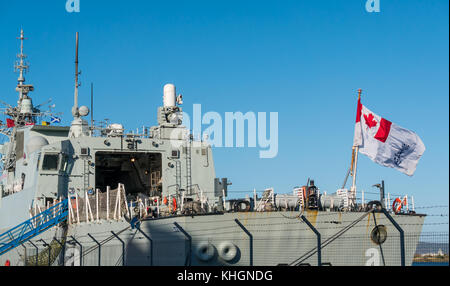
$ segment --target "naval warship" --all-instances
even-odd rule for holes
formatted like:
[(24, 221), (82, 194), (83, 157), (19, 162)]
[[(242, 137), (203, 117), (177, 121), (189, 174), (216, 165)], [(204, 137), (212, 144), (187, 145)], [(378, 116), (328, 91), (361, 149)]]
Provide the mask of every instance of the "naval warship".
[[(258, 196), (250, 191), (246, 197), (239, 199), (229, 196), (230, 180), (216, 176), (211, 145), (207, 141), (196, 140), (183, 124), (182, 97), (177, 95), (174, 84), (166, 84), (163, 89), (163, 105), (156, 110), (158, 125), (128, 134), (120, 123), (97, 127), (88, 123), (89, 107), (78, 105), (78, 32), (76, 38), (75, 83), (73, 118), (70, 126), (58, 126), (39, 119), (53, 114), (41, 110), (32, 103), (31, 93), (34, 85), (26, 84), (24, 75), (28, 68), (23, 49), (24, 33), (20, 35), (21, 47), (16, 66), (19, 76), (16, 90), (20, 96), (15, 107), (7, 104), (2, 110), (7, 122), (0, 121), (0, 132), (6, 139), (0, 147), (1, 159), (0, 204), (0, 265), (23, 266), (45, 265), (58, 266), (173, 266), (266, 266), (343, 265), (347, 266), (382, 265), (411, 265), (425, 216), (406, 209), (402, 200), (394, 202), (394, 210), (383, 194), (379, 199), (368, 203), (357, 201), (355, 184), (349, 190), (344, 186), (332, 194), (321, 193), (313, 180), (282, 195), (270, 188)], [(356, 176), (356, 164), (352, 161), (351, 176)]]

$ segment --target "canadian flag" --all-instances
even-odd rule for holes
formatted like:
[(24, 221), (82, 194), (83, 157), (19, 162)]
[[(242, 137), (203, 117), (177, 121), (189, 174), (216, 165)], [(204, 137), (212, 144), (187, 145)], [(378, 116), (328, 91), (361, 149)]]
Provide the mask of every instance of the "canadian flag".
[(425, 150), (425, 146), (417, 134), (401, 127), (377, 115), (361, 104), (361, 100), (358, 100), (357, 113), (354, 135), (354, 146), (359, 148), (359, 152), (367, 156), (373, 161), (384, 166), (394, 168), (410, 176), (415, 172), (418, 162)]

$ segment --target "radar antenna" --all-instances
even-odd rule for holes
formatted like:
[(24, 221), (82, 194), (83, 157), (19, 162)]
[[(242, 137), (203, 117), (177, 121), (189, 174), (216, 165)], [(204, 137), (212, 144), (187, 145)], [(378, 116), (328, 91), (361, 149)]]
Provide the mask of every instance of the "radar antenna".
[[(20, 37), (16, 38), (21, 41), (20, 54), (16, 55), (19, 60), (15, 65), (15, 71), (19, 71), (18, 85), (21, 86), (25, 82), (24, 73), (26, 73), (29, 68), (28, 64), (23, 61), (28, 57), (23, 53), (24, 47), (24, 42), (27, 38), (24, 37), (24, 33), (22, 28), (21, 32)], [(19, 98), (22, 99), (22, 98), (23, 97)]]
[(28, 39), (25, 38), (23, 29), (21, 29), (20, 37), (16, 38), (20, 40), (20, 54), (17, 55), (18, 60), (14, 66), (15, 72), (19, 72), (18, 83), (16, 90), (19, 94), (18, 107), (8, 110), (10, 111), (6, 113), (13, 118), (15, 122), (15, 126), (35, 125), (36, 121), (36, 114), (38, 110), (33, 107), (31, 98), (27, 95), (34, 90), (34, 86), (29, 84), (25, 84), (25, 79), (24, 74), (28, 71), (29, 67), (28, 63), (24, 60), (28, 57), (24, 53), (24, 40)]
[(19, 94), (19, 99), (15, 107), (2, 102), (7, 106), (6, 110), (1, 112), (8, 116), (6, 125), (2, 122), (0, 122), (0, 133), (9, 137), (11, 142), (6, 153), (6, 157), (4, 161), (3, 169), (9, 169), (13, 167), (16, 159), (16, 155), (14, 150), (15, 140), (17, 129), (26, 126), (31, 126), (35, 124), (39, 110), (33, 108), (32, 101), (28, 94), (30, 92), (34, 90), (33, 85), (25, 84), (25, 79), (24, 75), (30, 67), (25, 61), (27, 57), (24, 53), (24, 42), (25, 38), (23, 29), (21, 29), (19, 40), (20, 40), (20, 54), (16, 55), (18, 59), (14, 66), (15, 72), (19, 72), (18, 82), (16, 90)]

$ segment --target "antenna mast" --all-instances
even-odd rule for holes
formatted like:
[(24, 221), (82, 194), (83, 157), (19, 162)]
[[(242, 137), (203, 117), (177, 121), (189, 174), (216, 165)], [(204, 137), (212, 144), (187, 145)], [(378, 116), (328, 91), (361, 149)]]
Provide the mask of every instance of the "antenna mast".
[(78, 54), (79, 38), (79, 34), (80, 33), (76, 32), (76, 46), (75, 65), (75, 82), (74, 101), (74, 105), (72, 109), (72, 115), (76, 118), (80, 117), (79, 116), (78, 101), (78, 88), (80, 85), (78, 82), (78, 75), (82, 73), (78, 71)]
[(69, 132), (69, 137), (74, 138), (84, 136), (88, 136), (90, 135), (88, 123), (81, 118), (89, 114), (89, 107), (85, 106), (78, 107), (78, 87), (82, 85), (78, 81), (78, 77), (81, 73), (78, 68), (78, 58), (79, 38), (79, 34), (80, 33), (76, 32), (76, 43), (75, 66), (75, 82), (74, 101), (74, 105), (72, 109), (72, 114), (74, 118), (71, 125)]
[(34, 87), (32, 85), (28, 85), (24, 84), (25, 80), (24, 74), (26, 73), (29, 68), (28, 64), (24, 61), (27, 57), (24, 53), (24, 40), (26, 40), (23, 29), (22, 28), (20, 35), (20, 37), (16, 38), (21, 41), (20, 48), (20, 54), (17, 55), (18, 60), (15, 65), (15, 71), (19, 71), (18, 84), (15, 91), (19, 92), (19, 99), (18, 103), (19, 111), (21, 108), (23, 98), (24, 99), (29, 99), (28, 94), (29, 92), (34, 90)]
[[(17, 39), (21, 40), (20, 52), (21, 53), (16, 56), (19, 60), (19, 62), (15, 64), (15, 69), (19, 71), (18, 86), (22, 86), (25, 81), (24, 74), (28, 70), (29, 66), (25, 63), (26, 56), (23, 52), (24, 48), (24, 40), (26, 39), (24, 36), (24, 32), (22, 28), (20, 36)], [(22, 92), (20, 92), (20, 99), (22, 99)]]
[(14, 124), (17, 126), (24, 126), (28, 124), (35, 124), (35, 117), (38, 111), (33, 108), (32, 101), (28, 94), (35, 89), (32, 84), (25, 84), (25, 79), (24, 74), (28, 71), (29, 67), (25, 60), (27, 57), (24, 53), (24, 40), (26, 40), (23, 29), (21, 29), (20, 35), (17, 39), (21, 40), (20, 45), (20, 54), (17, 55), (18, 61), (16, 61), (14, 68), (16, 72), (18, 71), (19, 75), (16, 90), (19, 94), (19, 99), (17, 103), (17, 107), (10, 110), (7, 114), (12, 117), (15, 122)]

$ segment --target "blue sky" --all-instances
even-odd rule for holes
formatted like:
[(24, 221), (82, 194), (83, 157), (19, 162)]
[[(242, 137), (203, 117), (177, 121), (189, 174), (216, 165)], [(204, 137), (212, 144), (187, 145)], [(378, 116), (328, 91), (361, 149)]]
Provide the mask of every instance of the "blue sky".
[[(395, 170), (377, 165), (364, 156), (360, 156), (357, 182), (359, 190), (376, 192), (372, 185), (385, 179), (387, 193), (414, 195), (416, 206), (449, 205), (449, 75), (448, 0), (381, 0), (381, 13), (367, 13), (364, 0), (254, 1), (247, 0), (207, 1), (131, 1), (81, 0), (81, 12), (69, 14), (65, 9), (65, 0), (41, 1), (23, 0), (19, 1), (0, 1), (0, 98), (12, 104), (17, 100), (15, 89), (17, 74), (13, 74), (13, 62), (19, 48), (17, 38), (22, 27), (26, 35), (25, 51), (32, 66), (26, 80), (35, 85), (34, 103), (38, 104), (52, 97), (58, 111), (64, 112), (63, 123), (69, 124), (73, 96), (74, 50), (75, 32), (80, 32), (81, 104), (89, 105), (90, 82), (95, 84), (95, 119), (100, 120), (106, 118), (122, 123), (129, 129), (156, 124), (156, 109), (161, 104), (163, 84), (175, 83), (178, 91), (184, 95), (184, 110), (192, 114), (192, 104), (201, 102), (203, 111), (230, 112), (279, 112), (279, 153), (275, 159), (259, 159), (259, 148), (216, 148), (214, 155), (217, 176), (231, 178), (233, 194), (244, 196), (247, 191), (274, 186), (277, 192), (291, 192), (292, 187), (305, 184), (310, 176), (323, 191), (334, 192), (343, 182), (350, 160), (356, 105), (357, 89), (363, 88), (362, 102), (374, 112), (403, 127), (415, 131), (422, 139), (427, 148), (413, 177), (409, 177)], [(428, 214), (446, 214), (446, 217), (428, 217), (427, 223), (448, 223), (448, 208), (420, 209)], [(424, 226), (425, 231), (448, 230), (448, 224)]]

